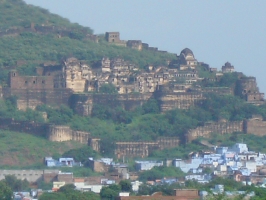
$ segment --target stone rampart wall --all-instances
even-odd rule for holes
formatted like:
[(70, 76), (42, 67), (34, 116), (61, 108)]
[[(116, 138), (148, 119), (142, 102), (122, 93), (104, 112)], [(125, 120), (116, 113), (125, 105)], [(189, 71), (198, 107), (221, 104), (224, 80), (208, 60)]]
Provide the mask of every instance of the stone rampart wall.
[(47, 123), (39, 123), (27, 121), (22, 121), (14, 120), (10, 118), (0, 118), (0, 129), (9, 130), (11, 131), (22, 132), (38, 136), (45, 137), (46, 137), (47, 133), (49, 129), (49, 124)]
[(90, 137), (90, 133), (81, 131), (76, 131), (72, 130), (69, 126), (51, 125), (49, 127), (49, 130), (47, 134), (48, 139), (51, 141), (63, 142), (64, 141), (71, 141), (71, 140), (79, 142), (87, 145)]
[(3, 95), (4, 97), (15, 96), (18, 98), (17, 105), (19, 109), (24, 110), (26, 110), (26, 108), (30, 108), (35, 109), (37, 105), (47, 104), (48, 105), (52, 106), (57, 107), (63, 104), (68, 106), (70, 95), (71, 97), (72, 93), (70, 89), (63, 89), (65, 88), (59, 89), (19, 89), (3, 88)]
[(244, 120), (244, 132), (248, 134), (252, 134), (260, 136), (265, 136), (266, 134), (266, 121), (265, 121), (258, 119), (250, 119), (248, 120)]
[(243, 121), (238, 121), (234, 122), (215, 122), (205, 123), (204, 126), (200, 126), (195, 129), (190, 129), (186, 135), (186, 142), (190, 142), (193, 140), (198, 138), (199, 137), (209, 137), (211, 133), (223, 134), (227, 133), (239, 132), (243, 132)]
[(0, 180), (4, 180), (6, 175), (14, 175), (17, 179), (22, 180), (26, 179), (28, 181), (32, 183), (35, 182), (42, 181), (43, 179), (43, 175), (44, 171), (42, 170), (0, 170)]
[(131, 110), (145, 103), (148, 99), (152, 97), (152, 93), (147, 93), (149, 94), (74, 94), (71, 98), (70, 102), (71, 106), (79, 115), (86, 116), (91, 115), (92, 109), (95, 104), (102, 105), (107, 105), (113, 107), (120, 106), (124, 109), (127, 110)]
[(91, 135), (87, 132), (79, 131), (75, 131), (73, 130), (68, 126), (52, 125), (48, 123), (41, 123), (26, 121), (22, 121), (16, 120), (9, 118), (0, 118), (0, 129), (9, 130), (11, 131), (22, 132), (37, 136), (44, 137), (51, 141), (59, 141), (57, 142), (68, 141), (73, 140), (84, 144), (88, 144), (88, 141)]
[(173, 148), (178, 146), (180, 141), (179, 138), (175, 137), (160, 137), (154, 142), (116, 142), (116, 146), (115, 153), (118, 157), (125, 156), (142, 157), (146, 157), (153, 151), (158, 150), (162, 150), (168, 148)]
[(196, 104), (196, 103), (204, 98), (202, 93), (198, 92), (182, 92), (178, 93), (168, 92), (162, 92), (164, 93), (158, 92), (160, 93), (156, 93), (155, 98), (159, 100), (160, 104), (160, 108), (162, 112), (178, 108), (179, 109), (187, 109), (192, 106)]

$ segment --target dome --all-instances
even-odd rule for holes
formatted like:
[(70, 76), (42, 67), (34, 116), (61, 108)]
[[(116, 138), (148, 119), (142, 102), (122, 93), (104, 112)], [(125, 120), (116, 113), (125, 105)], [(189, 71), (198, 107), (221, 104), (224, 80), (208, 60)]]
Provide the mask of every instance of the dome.
[(188, 48), (186, 48), (182, 50), (180, 54), (180, 55), (183, 54), (185, 55), (183, 56), (187, 56), (188, 54), (192, 54), (194, 58), (194, 55), (192, 51)]

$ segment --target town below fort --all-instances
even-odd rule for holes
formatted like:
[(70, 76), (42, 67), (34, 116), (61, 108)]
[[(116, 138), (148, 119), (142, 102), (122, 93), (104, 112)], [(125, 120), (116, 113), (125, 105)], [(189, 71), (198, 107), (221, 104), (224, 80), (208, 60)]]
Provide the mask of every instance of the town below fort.
[(79, 25), (39, 7), (26, 4), (23, 0), (0, 0), (0, 139), (0, 199), (33, 200), (72, 200), (76, 199), (91, 200), (182, 200), (241, 199), (260, 200), (266, 197), (266, 107), (264, 95), (260, 90), (255, 77), (247, 75), (240, 71), (242, 66), (236, 66), (225, 59), (218, 67), (209, 65), (207, 61), (197, 60), (196, 49), (184, 47), (173, 53), (158, 48), (139, 39), (123, 39), (123, 31), (110, 31), (96, 35), (91, 28)]

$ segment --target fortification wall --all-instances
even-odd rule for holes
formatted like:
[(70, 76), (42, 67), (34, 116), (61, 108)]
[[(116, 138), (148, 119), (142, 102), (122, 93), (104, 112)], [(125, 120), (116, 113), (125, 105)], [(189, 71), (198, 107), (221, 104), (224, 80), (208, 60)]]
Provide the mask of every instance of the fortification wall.
[(100, 138), (90, 138), (88, 144), (92, 149), (98, 152), (100, 152)]
[(266, 134), (266, 121), (261, 120), (263, 119), (255, 118), (251, 118), (253, 119), (244, 120), (244, 132), (248, 134), (253, 134), (259, 136), (265, 136)]
[(61, 142), (65, 141), (69, 141), (71, 140), (79, 142), (84, 144), (88, 144), (90, 133), (81, 131), (76, 131), (72, 130), (69, 126), (51, 125), (50, 124), (47, 134), (48, 139), (51, 141)]
[(198, 101), (203, 99), (203, 94), (199, 92), (185, 92), (175, 93), (171, 92), (167, 93), (168, 92), (165, 92), (161, 93), (156, 93), (158, 94), (154, 97), (159, 100), (160, 104), (160, 108), (162, 112), (178, 108), (181, 109), (187, 109), (190, 107), (195, 105)]
[(3, 88), (3, 96), (5, 97), (16, 96), (18, 99), (17, 103), (18, 109), (25, 110), (27, 109), (25, 108), (30, 108), (35, 109), (37, 105), (47, 104), (48, 105), (52, 106), (57, 107), (63, 104), (68, 106), (68, 102), (70, 97), (72, 93), (70, 89), (63, 89), (65, 88), (60, 89), (54, 88), (56, 89), (19, 89)]
[(151, 151), (159, 149), (159, 146), (157, 142), (116, 142), (116, 146), (115, 153), (116, 154), (118, 158), (122, 156), (134, 156), (143, 157), (147, 157)]
[(116, 142), (116, 146), (115, 153), (117, 156), (118, 157), (124, 156), (141, 157), (145, 157), (149, 155), (152, 151), (158, 150), (162, 150), (168, 148), (173, 148), (178, 146), (180, 141), (179, 138), (175, 137), (160, 137), (154, 142)]
[(147, 101), (148, 101), (148, 99), (152, 97), (152, 93), (147, 93), (149, 94), (74, 94), (71, 98), (70, 102), (70, 106), (80, 115), (85, 116), (91, 115), (92, 109), (94, 104), (103, 105), (107, 105), (113, 107), (120, 106), (124, 109), (127, 110), (131, 110), (139, 106), (140, 106)]
[(190, 129), (186, 135), (186, 142), (191, 142), (191, 141), (196, 139), (199, 137), (209, 137), (211, 133), (223, 134), (227, 133), (239, 132), (243, 132), (243, 121), (238, 121), (234, 122), (215, 122), (205, 123), (204, 126), (200, 126), (195, 129)]
[(201, 88), (201, 91), (204, 93), (214, 93), (222, 95), (233, 95), (234, 93), (233, 89), (229, 87), (208, 87), (204, 88)]
[(22, 132), (30, 134), (37, 136), (46, 137), (47, 133), (49, 129), (49, 124), (47, 123), (39, 123), (26, 121), (22, 121), (14, 120), (10, 118), (0, 118), (0, 129), (9, 130), (11, 131)]
[(68, 141), (73, 140), (84, 144), (88, 144), (88, 141), (90, 137), (90, 133), (81, 131), (76, 131), (72, 130), (69, 126), (64, 126), (52, 125), (48, 123), (41, 123), (26, 121), (22, 121), (16, 120), (9, 118), (0, 118), (0, 129), (26, 133), (33, 135), (42, 137), (46, 138), (51, 141), (59, 141), (57, 142)]
[(4, 180), (6, 175), (14, 175), (17, 179), (22, 180), (26, 179), (27, 181), (31, 183), (36, 182), (43, 180), (43, 176), (44, 172), (43, 170), (0, 170), (0, 180)]

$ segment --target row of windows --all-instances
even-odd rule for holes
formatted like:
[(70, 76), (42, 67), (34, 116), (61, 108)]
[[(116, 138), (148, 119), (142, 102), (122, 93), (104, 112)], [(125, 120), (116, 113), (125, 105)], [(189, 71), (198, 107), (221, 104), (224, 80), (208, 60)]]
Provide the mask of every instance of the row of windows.
[[(31, 82), (34, 84), (36, 84), (37, 81), (35, 80)], [(42, 80), (42, 84), (45, 84), (45, 80)], [(25, 84), (28, 84), (28, 81), (25, 81)]]

